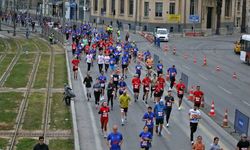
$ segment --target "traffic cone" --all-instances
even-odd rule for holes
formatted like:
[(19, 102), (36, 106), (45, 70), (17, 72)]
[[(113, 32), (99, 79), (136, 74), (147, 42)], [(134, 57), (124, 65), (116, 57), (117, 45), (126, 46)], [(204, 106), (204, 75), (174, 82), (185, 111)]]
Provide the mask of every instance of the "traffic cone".
[(220, 71), (220, 69), (219, 65), (217, 65), (216, 70), (216, 71)]
[(233, 79), (237, 79), (237, 77), (236, 72), (234, 72), (232, 77)]
[(193, 98), (194, 89), (193, 85), (189, 91), (189, 93), (188, 100), (193, 101), (194, 97)]
[(203, 66), (206, 66), (207, 64), (207, 60), (206, 55), (204, 55), (203, 64)]
[(227, 128), (228, 126), (228, 110), (226, 108), (223, 120), (222, 127)]
[(176, 47), (174, 45), (173, 51), (173, 55), (176, 55)]
[(198, 63), (197, 62), (197, 59), (195, 54), (194, 56), (194, 64)]
[(214, 117), (215, 115), (214, 101), (213, 99), (211, 106), (211, 109), (209, 115), (209, 116)]

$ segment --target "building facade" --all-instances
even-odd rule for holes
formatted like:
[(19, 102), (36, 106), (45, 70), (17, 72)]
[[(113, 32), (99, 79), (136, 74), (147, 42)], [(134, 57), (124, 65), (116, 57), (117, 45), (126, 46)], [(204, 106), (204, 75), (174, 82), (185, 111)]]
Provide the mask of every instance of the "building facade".
[[(136, 26), (141, 26), (143, 30), (152, 31), (156, 27), (165, 27), (169, 29), (173, 32), (181, 32), (187, 30), (200, 30), (205, 31), (211, 33), (215, 33), (217, 26), (217, 0), (92, 0), (91, 5), (91, 20), (94, 21), (107, 24), (112, 23), (116, 23), (118, 19), (123, 24), (129, 24), (130, 28), (135, 29)], [(234, 31), (235, 25), (235, 5), (237, 0), (222, 0), (220, 23), (220, 29), (221, 33), (232, 31)]]

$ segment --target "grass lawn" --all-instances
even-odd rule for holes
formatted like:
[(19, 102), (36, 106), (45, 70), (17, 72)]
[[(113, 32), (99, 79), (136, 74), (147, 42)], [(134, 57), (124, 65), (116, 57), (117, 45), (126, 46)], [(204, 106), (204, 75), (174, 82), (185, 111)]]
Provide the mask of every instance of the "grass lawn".
[(28, 50), (26, 51), (31, 52), (37, 51), (37, 47), (35, 45), (34, 41), (31, 39), (20, 39), (20, 41), (23, 51), (24, 51)]
[(49, 66), (50, 62), (50, 55), (42, 55), (39, 65), (38, 70), (36, 76), (35, 82), (33, 86), (35, 88), (46, 88), (48, 73)]
[(11, 72), (9, 78), (8, 76), (7, 80), (4, 85), (6, 87), (18, 88), (22, 87), (26, 87), (29, 77), (30, 74), (32, 70), (34, 61), (35, 60), (35, 56), (32, 54), (27, 54), (29, 55), (23, 54), (22, 54)]
[(58, 52), (65, 52), (64, 47), (63, 49), (60, 45), (56, 44), (53, 44), (52, 46), (55, 51)]
[(63, 88), (65, 82), (66, 84), (67, 80), (67, 73), (66, 64), (65, 55), (63, 54), (59, 54), (61, 55), (55, 55), (55, 61), (54, 76), (54, 82), (53, 87), (56, 88)]
[(49, 148), (53, 150), (73, 150), (74, 148), (73, 140), (71, 139), (51, 139), (49, 142)]
[(36, 38), (34, 39), (33, 39), (39, 47), (42, 52), (49, 52), (50, 50), (50, 48), (47, 42), (41, 39)]
[(25, 115), (23, 127), (23, 129), (30, 130), (37, 130), (41, 129), (42, 125), (43, 115), (44, 106), (46, 97), (45, 93), (32, 93), (29, 98), (28, 106), (27, 111)]
[(4, 59), (0, 62), (0, 78), (6, 70), (9, 65), (14, 57), (14, 55), (13, 54), (9, 54), (7, 55), (6, 55)]
[(32, 150), (35, 145), (37, 144), (38, 140), (34, 139), (22, 138), (24, 139), (19, 139), (17, 145), (16, 146), (16, 150)]
[(51, 109), (51, 116), (50, 120), (51, 120), (50, 126), (50, 130), (63, 129), (70, 129), (72, 128), (71, 119), (70, 107), (65, 106), (65, 104), (62, 100), (63, 98), (63, 94), (61, 93), (54, 93), (53, 95)]
[(17, 43), (15, 43), (19, 40), (15, 39), (7, 39), (7, 43), (8, 42), (10, 46), (10, 50), (8, 51), (12, 52), (16, 52), (17, 50)]
[(23, 97), (23, 94), (21, 93), (10, 92), (8, 93), (0, 93), (0, 126), (0, 130), (7, 130), (12, 129), (15, 123), (15, 121), (17, 114), (19, 106)]
[(0, 52), (4, 52), (6, 50), (6, 46), (4, 42), (5, 42), (3, 38), (0, 38)]
[(0, 149), (3, 150), (7, 150), (8, 139), (4, 138), (0, 138)]

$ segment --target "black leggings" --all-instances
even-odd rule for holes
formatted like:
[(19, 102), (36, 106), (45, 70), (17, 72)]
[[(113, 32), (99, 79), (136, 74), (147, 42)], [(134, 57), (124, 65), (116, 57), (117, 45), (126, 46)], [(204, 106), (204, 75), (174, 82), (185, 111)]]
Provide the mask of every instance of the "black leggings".
[(166, 110), (166, 121), (168, 124), (170, 116), (172, 108), (170, 107), (171, 108), (167, 107)]
[(191, 123), (190, 121), (190, 140), (193, 141), (193, 135), (196, 131), (197, 129), (198, 123)]
[(99, 105), (100, 98), (100, 94), (102, 94), (98, 91), (94, 91), (95, 100), (95, 104), (98, 105)]
[(113, 108), (113, 94), (112, 93), (108, 93), (107, 95), (108, 99), (108, 107), (110, 102), (111, 102), (111, 108)]
[(173, 88), (175, 80), (175, 77), (171, 77), (170, 80), (170, 87)]
[(91, 63), (87, 63), (88, 67), (87, 66), (87, 71), (90, 71), (91, 65)]
[(101, 73), (103, 68), (103, 64), (98, 64), (99, 68), (99, 72)]
[(109, 66), (109, 64), (105, 64), (105, 70), (107, 73)]

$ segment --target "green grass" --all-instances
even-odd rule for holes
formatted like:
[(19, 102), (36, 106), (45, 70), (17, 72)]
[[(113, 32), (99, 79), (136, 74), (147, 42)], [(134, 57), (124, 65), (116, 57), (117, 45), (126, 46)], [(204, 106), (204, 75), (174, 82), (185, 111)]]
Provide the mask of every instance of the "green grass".
[(62, 129), (71, 129), (72, 127), (71, 120), (71, 116), (69, 107), (66, 107), (64, 102), (62, 101), (63, 97), (63, 94), (61, 93), (54, 93), (53, 95), (51, 107), (51, 124), (50, 128), (51, 130)]
[(43, 113), (46, 96), (45, 93), (32, 93), (29, 98), (28, 108), (26, 113), (25, 116), (24, 120), (23, 129), (33, 130), (37, 130), (41, 129), (42, 121), (43, 117)]
[(10, 75), (7, 79), (7, 80), (4, 85), (6, 87), (18, 88), (22, 87), (26, 87), (29, 77), (30, 74), (32, 70), (34, 61), (35, 58), (33, 54), (27, 54), (29, 55), (24, 54), (22, 55), (21, 55), (17, 63), (14, 67), (10, 74)]
[(3, 150), (7, 150), (8, 139), (4, 138), (0, 138), (0, 149)]
[(23, 51), (25, 51), (32, 52), (37, 51), (37, 47), (35, 45), (33, 40), (31, 39), (21, 39), (20, 41)]
[(34, 139), (22, 138), (24, 139), (19, 139), (17, 145), (16, 146), (16, 150), (32, 150), (35, 145), (36, 145), (38, 140)]
[(10, 46), (10, 50), (8, 51), (12, 52), (16, 52), (18, 50), (17, 45), (16, 41), (17, 42), (19, 41), (16, 39), (7, 39), (7, 43), (8, 42)]
[(73, 140), (69, 139), (54, 139), (50, 140), (49, 148), (53, 150), (73, 150), (74, 148)]
[(21, 93), (10, 92), (8, 93), (0, 93), (0, 128), (2, 130), (7, 130), (12, 129), (15, 123), (15, 121), (17, 114), (19, 106), (23, 97), (23, 94)]
[(9, 54), (7, 55), (6, 55), (4, 59), (0, 62), (0, 78), (6, 70), (9, 65), (14, 57), (14, 55), (13, 54)]
[(54, 76), (54, 82), (53, 87), (58, 88), (63, 88), (65, 82), (66, 84), (67, 80), (67, 74), (66, 63), (65, 56), (64, 54), (60, 55), (62, 54), (58, 55), (55, 55), (55, 61)]
[(41, 39), (36, 39), (38, 38), (34, 39), (33, 39), (36, 43), (41, 51), (44, 52), (49, 52), (50, 51), (50, 47), (49, 47), (48, 43)]
[(4, 42), (5, 42), (1, 37), (0, 39), (0, 52), (2, 52), (6, 51), (6, 46)]
[(46, 88), (47, 80), (49, 66), (50, 60), (50, 55), (42, 55), (39, 65), (38, 70), (36, 76), (35, 82), (33, 86), (35, 88)]

